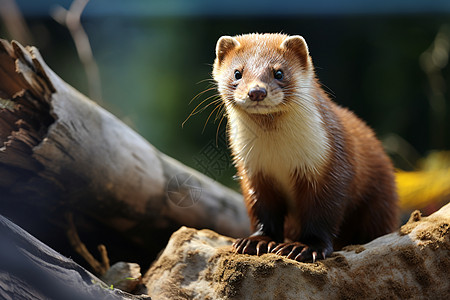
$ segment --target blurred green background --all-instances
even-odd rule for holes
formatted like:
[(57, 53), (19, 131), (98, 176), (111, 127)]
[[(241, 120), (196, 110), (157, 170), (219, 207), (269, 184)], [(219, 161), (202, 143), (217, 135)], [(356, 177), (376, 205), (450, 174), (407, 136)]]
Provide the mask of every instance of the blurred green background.
[[(200, 102), (215, 94), (213, 90), (201, 95), (189, 104), (197, 94), (210, 87), (210, 76), (216, 40), (222, 35), (232, 35), (251, 32), (280, 32), (303, 35), (308, 43), (320, 80), (336, 102), (351, 109), (373, 127), (395, 161), (396, 167), (406, 170), (414, 169), (419, 158), (425, 156), (431, 149), (450, 149), (450, 107), (449, 103), (450, 69), (447, 63), (450, 46), (450, 1), (336, 1), (326, 0), (298, 3), (294, 1), (275, 2), (271, 1), (145, 1), (91, 0), (84, 9), (80, 22), (88, 36), (101, 81), (101, 95), (91, 95), (104, 107), (133, 128), (161, 151), (231, 187), (237, 188), (237, 184), (232, 178), (235, 172), (230, 162), (224, 137), (225, 123), (214, 122), (215, 112), (202, 132), (205, 123), (214, 106), (192, 117), (182, 126), (183, 122)], [(0, 0), (1, 22), (0, 37), (37, 46), (49, 66), (62, 78), (80, 91), (89, 95), (88, 79), (69, 30), (51, 17), (58, 4), (69, 10), (72, 1), (44, 0)], [(15, 25), (22, 16), (25, 23), (23, 29)]]

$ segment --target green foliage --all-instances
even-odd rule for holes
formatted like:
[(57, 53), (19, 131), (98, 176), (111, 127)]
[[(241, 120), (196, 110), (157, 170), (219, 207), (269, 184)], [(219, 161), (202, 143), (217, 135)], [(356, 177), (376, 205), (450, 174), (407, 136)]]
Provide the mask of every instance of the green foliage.
[[(303, 35), (307, 40), (320, 80), (332, 94), (335, 101), (353, 110), (373, 127), (380, 137), (393, 133), (400, 136), (423, 156), (428, 150), (436, 148), (450, 148), (450, 110), (448, 91), (443, 96), (447, 105), (442, 108), (443, 119), (437, 123), (430, 107), (430, 81), (420, 65), (420, 57), (432, 44), (442, 24), (450, 23), (450, 18), (443, 16), (391, 16), (339, 17), (293, 17), (177, 18), (153, 18), (145, 19), (120, 17), (110, 18), (82, 18), (83, 25), (91, 41), (94, 56), (99, 66), (102, 80), (104, 106), (135, 129), (160, 150), (192, 167), (204, 171), (198, 161), (208, 148), (224, 162), (217, 170), (208, 170), (215, 174), (213, 178), (236, 187), (232, 177), (235, 171), (224, 155), (229, 155), (225, 138), (225, 121), (218, 130), (220, 118), (214, 122), (215, 111), (202, 133), (205, 122), (215, 106), (211, 105), (204, 112), (194, 115), (181, 127), (183, 122), (200, 102), (215, 94), (214, 90), (205, 93), (189, 104), (197, 94), (211, 87), (210, 75), (214, 58), (215, 43), (220, 36), (251, 32), (281, 32)], [(82, 92), (87, 93), (85, 74), (75, 52), (72, 40), (66, 29), (47, 19), (33, 19), (28, 21), (36, 43), (47, 62), (60, 76)], [(450, 68), (446, 65), (440, 70), (444, 86), (450, 87)], [(210, 147), (215, 144), (216, 150)]]

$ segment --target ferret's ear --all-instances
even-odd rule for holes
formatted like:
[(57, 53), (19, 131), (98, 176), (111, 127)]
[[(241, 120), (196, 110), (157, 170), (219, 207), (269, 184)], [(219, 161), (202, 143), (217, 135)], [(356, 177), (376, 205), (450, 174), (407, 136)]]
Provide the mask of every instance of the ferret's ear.
[(217, 60), (220, 64), (228, 53), (232, 50), (240, 46), (240, 43), (234, 38), (230, 36), (222, 36), (218, 41), (216, 47), (216, 54)]
[(302, 36), (296, 35), (295, 36), (291, 36), (285, 39), (280, 45), (281, 49), (287, 49), (285, 50), (291, 51), (299, 58), (301, 63), (305, 67), (309, 65), (310, 59), (308, 47), (305, 40)]

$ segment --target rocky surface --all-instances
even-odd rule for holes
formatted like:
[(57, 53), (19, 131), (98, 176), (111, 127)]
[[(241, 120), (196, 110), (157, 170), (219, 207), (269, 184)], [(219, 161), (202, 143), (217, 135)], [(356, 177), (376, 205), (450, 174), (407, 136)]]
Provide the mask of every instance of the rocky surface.
[(364, 245), (348, 246), (325, 260), (314, 263), (301, 263), (272, 254), (266, 254), (259, 257), (232, 253), (231, 248), (232, 239), (220, 235), (210, 230), (197, 230), (183, 227), (172, 236), (166, 248), (144, 277), (143, 281), (153, 299), (381, 299), (445, 299), (450, 293), (450, 203), (439, 211), (428, 217), (422, 217), (418, 211), (413, 213), (408, 223), (397, 232), (384, 236)]

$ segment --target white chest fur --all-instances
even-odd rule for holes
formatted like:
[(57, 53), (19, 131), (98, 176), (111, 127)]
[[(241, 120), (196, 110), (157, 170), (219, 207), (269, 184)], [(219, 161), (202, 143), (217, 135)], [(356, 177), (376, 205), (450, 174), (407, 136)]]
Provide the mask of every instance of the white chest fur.
[(230, 133), (231, 146), (237, 162), (244, 165), (248, 176), (254, 175), (260, 172), (271, 177), (279, 187), (288, 197), (292, 195), (293, 189), (293, 174), (297, 174), (311, 180), (318, 176), (322, 166), (326, 163), (326, 155), (329, 149), (328, 138), (320, 114), (317, 110), (304, 110), (295, 106), (296, 110), (287, 113), (275, 128), (263, 128), (249, 115), (242, 111), (228, 110), (230, 121)]

